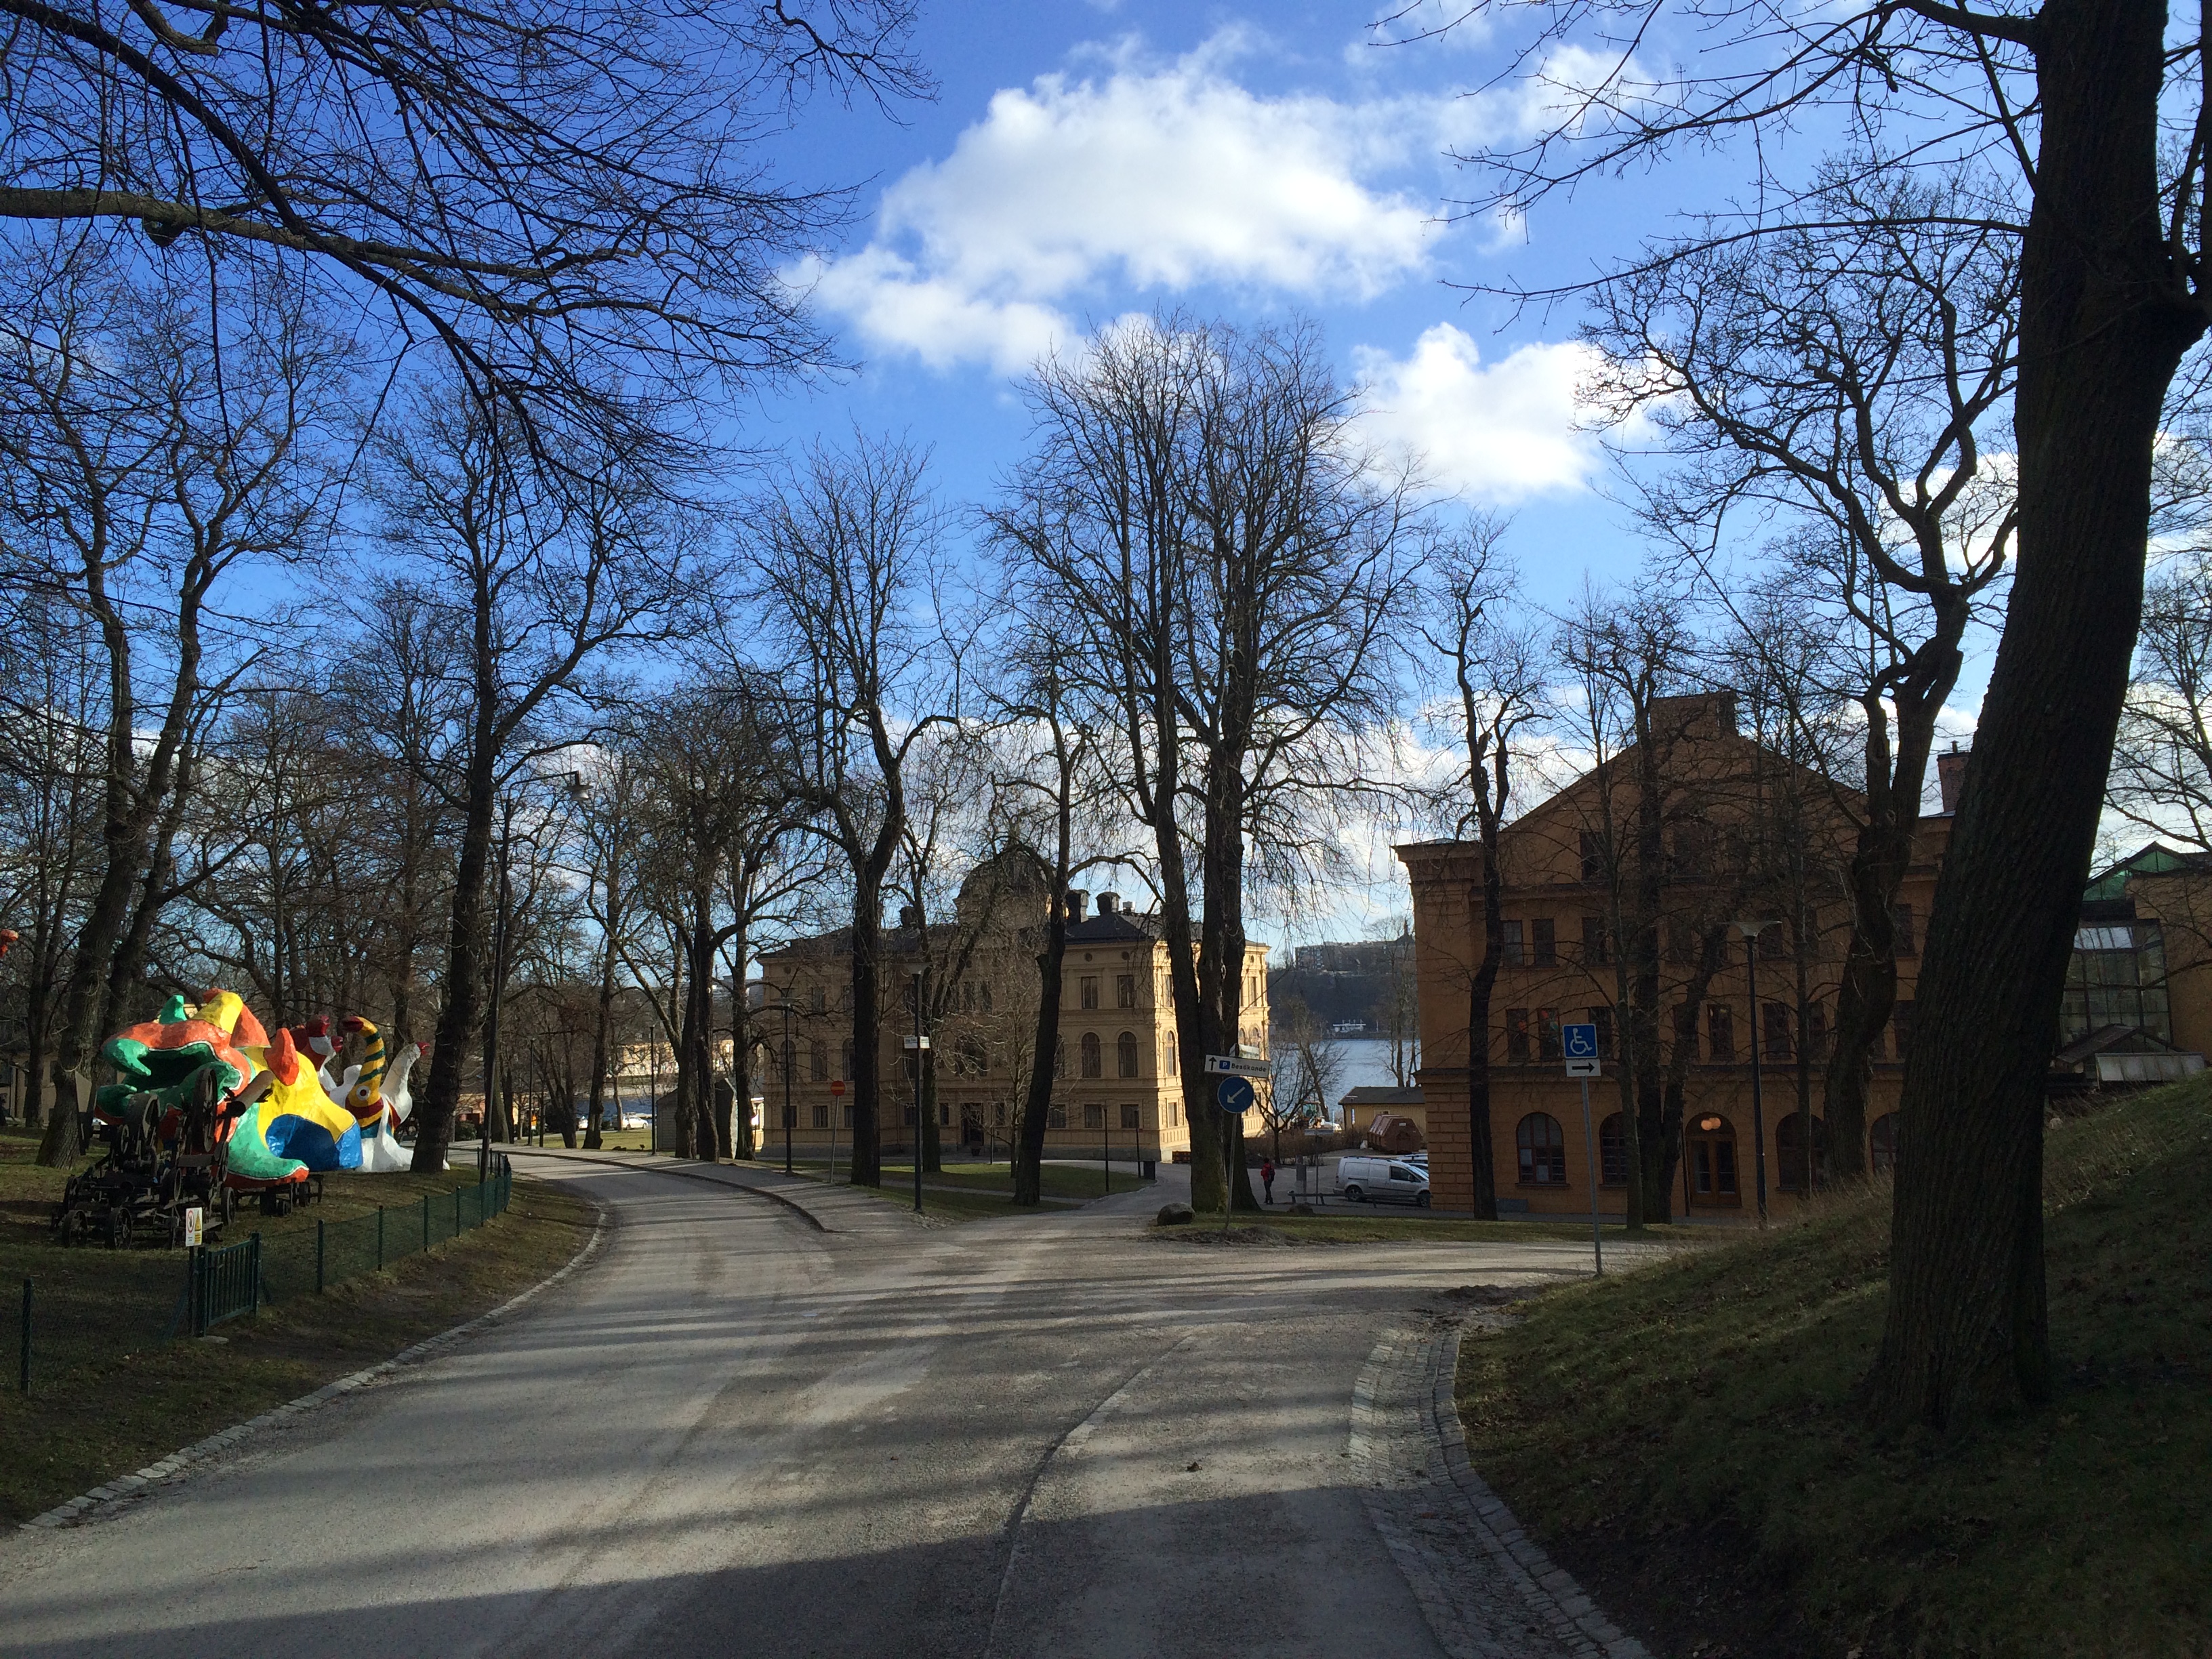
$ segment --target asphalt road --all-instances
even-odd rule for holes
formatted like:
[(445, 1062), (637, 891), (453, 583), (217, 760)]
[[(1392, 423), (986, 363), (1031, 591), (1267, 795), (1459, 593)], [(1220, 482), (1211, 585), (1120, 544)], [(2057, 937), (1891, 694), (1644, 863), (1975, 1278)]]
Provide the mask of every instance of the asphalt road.
[(593, 1264), (484, 1334), (243, 1444), (222, 1462), (69, 1528), (0, 1540), (0, 1653), (13, 1656), (615, 1656), (1432, 1655), (1443, 1651), (1369, 1515), (1348, 1437), (1356, 1385), (1380, 1338), (1459, 1285), (1581, 1274), (1587, 1257), (1565, 1243), (1224, 1249), (1162, 1243), (1139, 1235), (1157, 1191), (1037, 1218), (930, 1228), (860, 1194), (794, 1188), (827, 1231), (786, 1206), (718, 1182), (776, 1183), (765, 1171), (699, 1175), (519, 1158), (520, 1167), (579, 1185), (609, 1208), (611, 1227)]

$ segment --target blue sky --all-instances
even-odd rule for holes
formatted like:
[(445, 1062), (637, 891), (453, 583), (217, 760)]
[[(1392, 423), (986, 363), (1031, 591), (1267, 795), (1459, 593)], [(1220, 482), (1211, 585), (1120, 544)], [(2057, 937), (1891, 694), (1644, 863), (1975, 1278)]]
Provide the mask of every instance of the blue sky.
[(1494, 54), (1460, 44), (1377, 48), (1368, 41), (1368, 10), (1338, 4), (1206, 9), (1133, 3), (935, 6), (927, 13), (917, 45), (943, 92), (896, 125), (868, 111), (809, 113), (792, 149), (809, 179), (867, 179), (848, 238), (810, 276), (818, 313), (860, 371), (851, 378), (771, 400), (748, 425), (753, 439), (774, 441), (860, 427), (905, 432), (934, 447), (941, 487), (956, 501), (982, 497), (1021, 447), (1025, 422), (1014, 383), (1048, 343), (1131, 311), (1169, 305), (1237, 321), (1305, 313), (1321, 320), (1346, 379), (1370, 386), (1376, 439), (1423, 454), (1437, 484), (1471, 501), (1514, 513), (1516, 546), (1538, 600), (1563, 600), (1584, 578), (1632, 572), (1641, 551), (1591, 486), (1602, 471), (1595, 442), (1575, 433), (1573, 313), (1515, 319), (1504, 305), (1449, 287), (1515, 277), (1534, 283), (1577, 276), (1665, 221), (1649, 180), (1594, 189), (1520, 227), (1447, 221), (1445, 201), (1474, 187), (1444, 156), (1527, 120), (1525, 94), (1468, 95), (1494, 69)]
[[(749, 410), (741, 436), (770, 445), (863, 429), (904, 433), (933, 448), (940, 490), (953, 504), (984, 499), (1022, 447), (1025, 422), (1016, 382), (1040, 350), (1126, 313), (1166, 306), (1239, 322), (1307, 313), (1321, 321), (1346, 379), (1367, 387), (1371, 438), (1420, 456), (1441, 491), (1514, 518), (1510, 544), (1536, 605), (1563, 608), (1585, 584), (1632, 577), (1645, 550), (1603, 489), (1607, 467), (1595, 439), (1577, 430), (1575, 308), (1521, 313), (1467, 286), (1572, 283), (1669, 228), (1677, 214), (1722, 207), (1743, 170), (1723, 154), (1586, 185), (1514, 224), (1450, 216), (1448, 203), (1481, 188), (1445, 154), (1529, 133), (1543, 118), (1543, 94), (1523, 86), (1487, 87), (1504, 61), (1498, 43), (1470, 32), (1441, 43), (1376, 47), (1364, 6), (1308, 3), (1243, 9), (1093, 0), (1095, 3), (931, 5), (915, 42), (942, 94), (891, 123), (872, 110), (809, 112), (787, 145), (787, 166), (807, 182), (863, 181), (848, 237), (799, 274), (855, 372)], [(1364, 855), (1375, 880), (1293, 936), (1340, 936), (1402, 903), (1383, 832)], [(1984, 667), (1976, 662), (1956, 703), (1978, 704)]]

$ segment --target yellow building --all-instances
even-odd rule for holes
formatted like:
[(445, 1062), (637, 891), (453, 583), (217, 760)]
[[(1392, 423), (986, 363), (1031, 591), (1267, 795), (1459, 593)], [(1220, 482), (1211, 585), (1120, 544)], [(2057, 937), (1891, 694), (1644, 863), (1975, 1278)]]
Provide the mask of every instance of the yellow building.
[[(1014, 1144), (1031, 1066), (1046, 922), (1046, 873), (1030, 854), (1009, 854), (976, 869), (963, 884), (953, 922), (931, 925), (926, 938), (909, 912), (885, 934), (880, 1059), (882, 1148), (890, 1156), (911, 1149), (916, 1119), (915, 1081), (903, 1040), (913, 1034), (912, 975), (926, 966), (934, 988), (927, 1000), (939, 1130), (946, 1155), (1006, 1158)], [(1190, 1146), (1168, 963), (1157, 915), (1127, 909), (1114, 892), (1065, 894), (1068, 914), (1055, 1082), (1044, 1144), (1046, 1157), (1169, 1161)], [(838, 929), (763, 954), (754, 1030), (763, 1048), (757, 1076), (768, 1152), (781, 1146), (786, 1076), (789, 1077), (794, 1152), (816, 1159), (849, 1146), (854, 1103), (848, 933)], [(1246, 946), (1242, 1041), (1263, 1052), (1267, 1035), (1266, 945)], [(784, 1000), (792, 1005), (788, 1051), (780, 1024)], [(1256, 1109), (1246, 1128), (1258, 1133)]]

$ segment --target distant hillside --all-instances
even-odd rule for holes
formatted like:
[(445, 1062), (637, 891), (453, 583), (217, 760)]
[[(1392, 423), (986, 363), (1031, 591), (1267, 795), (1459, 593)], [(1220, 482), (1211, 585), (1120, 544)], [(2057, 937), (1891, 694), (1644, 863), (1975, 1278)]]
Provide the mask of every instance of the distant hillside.
[(1280, 1006), (1293, 999), (1300, 1001), (1325, 1025), (1362, 1021), (1374, 1035), (1389, 1035), (1395, 1024), (1410, 1036), (1414, 1022), (1412, 939), (1407, 934), (1389, 940), (1320, 943), (1285, 952), (1283, 962), (1268, 971), (1270, 1005)]

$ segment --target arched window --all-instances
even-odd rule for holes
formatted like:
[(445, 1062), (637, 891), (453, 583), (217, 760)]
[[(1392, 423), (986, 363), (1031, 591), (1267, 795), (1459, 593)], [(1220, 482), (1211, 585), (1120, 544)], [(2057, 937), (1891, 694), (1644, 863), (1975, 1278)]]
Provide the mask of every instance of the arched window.
[(1628, 1180), (1628, 1161), (1624, 1118), (1620, 1113), (1614, 1113), (1603, 1120), (1599, 1130), (1601, 1158), (1601, 1179), (1603, 1186), (1626, 1187)]
[(1165, 1076), (1173, 1077), (1179, 1075), (1179, 1060), (1176, 1035), (1172, 1029), (1165, 1033), (1163, 1072)]
[(1889, 1113), (1877, 1118), (1870, 1127), (1869, 1134), (1871, 1169), (1876, 1173), (1893, 1171), (1896, 1167), (1899, 1146), (1899, 1120), (1897, 1113)]
[(1139, 1049), (1137, 1039), (1133, 1032), (1123, 1031), (1117, 1039), (1117, 1075), (1121, 1079), (1136, 1079), (1139, 1075)]
[(1064, 1038), (1055, 1040), (1053, 1065), (1053, 1074), (1055, 1079), (1063, 1079), (1066, 1076), (1066, 1045)]
[[(1776, 1126), (1777, 1184), (1780, 1190), (1802, 1193), (1806, 1189), (1807, 1153), (1803, 1115), (1793, 1112), (1781, 1118)], [(1813, 1180), (1816, 1187), (1829, 1180), (1829, 1148), (1825, 1119), (1815, 1117), (1812, 1121)]]
[(842, 1070), (839, 1076), (845, 1079), (850, 1079), (854, 1076), (854, 1044), (849, 1039), (842, 1043)]
[(826, 1041), (818, 1039), (811, 1042), (810, 1047), (811, 1073), (811, 1080), (818, 1082), (829, 1080), (829, 1048)]
[(959, 1046), (956, 1070), (965, 1074), (981, 1077), (988, 1075), (988, 1055), (986, 1047), (980, 1038), (970, 1036), (963, 1039)]
[(1103, 1076), (1103, 1064), (1102, 1046), (1097, 1033), (1085, 1033), (1080, 1042), (1081, 1066), (1080, 1076), (1085, 1079), (1097, 1079)]
[(1734, 1206), (1740, 1203), (1735, 1133), (1728, 1119), (1717, 1114), (1705, 1114), (1690, 1121), (1688, 1127), (1688, 1170), (1692, 1204)]
[(1565, 1151), (1562, 1129), (1557, 1120), (1545, 1113), (1533, 1113), (1522, 1119), (1516, 1132), (1520, 1182), (1531, 1184), (1560, 1184), (1566, 1180)]

